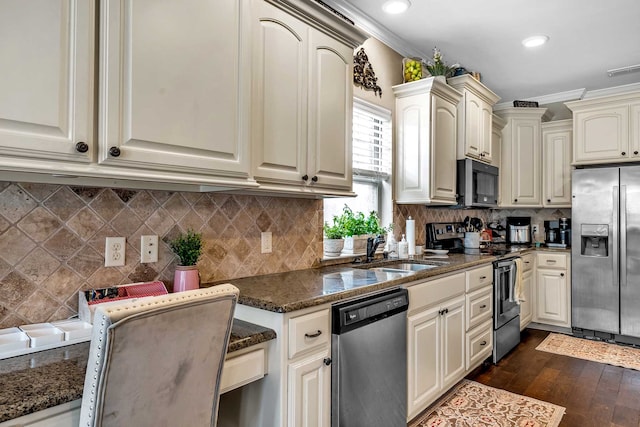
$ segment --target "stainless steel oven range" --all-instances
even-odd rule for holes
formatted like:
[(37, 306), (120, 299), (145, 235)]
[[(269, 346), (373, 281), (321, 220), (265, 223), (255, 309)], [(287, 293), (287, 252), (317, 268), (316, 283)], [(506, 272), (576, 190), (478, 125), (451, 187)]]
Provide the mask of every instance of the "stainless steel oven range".
[(520, 341), (520, 307), (517, 302), (516, 287), (517, 273), (517, 269), (515, 261), (516, 257), (502, 259), (494, 262), (494, 304), (493, 341), (494, 345), (493, 350), (493, 363), (496, 363), (512, 349), (518, 345)]

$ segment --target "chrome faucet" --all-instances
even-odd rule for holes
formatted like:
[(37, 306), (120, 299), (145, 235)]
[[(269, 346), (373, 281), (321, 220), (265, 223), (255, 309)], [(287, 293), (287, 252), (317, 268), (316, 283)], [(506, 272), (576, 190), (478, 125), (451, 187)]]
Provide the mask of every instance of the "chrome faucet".
[(366, 262), (370, 262), (373, 261), (375, 253), (378, 247), (381, 243), (385, 243), (384, 235), (379, 235), (375, 237), (367, 237), (367, 245)]

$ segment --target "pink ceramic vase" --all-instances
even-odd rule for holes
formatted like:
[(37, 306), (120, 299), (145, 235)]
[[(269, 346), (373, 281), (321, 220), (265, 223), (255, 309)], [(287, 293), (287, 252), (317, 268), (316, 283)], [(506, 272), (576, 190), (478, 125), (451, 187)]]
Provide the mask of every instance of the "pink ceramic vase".
[(197, 289), (199, 288), (200, 280), (199, 274), (197, 266), (176, 266), (175, 274), (174, 279), (173, 292), (178, 292)]

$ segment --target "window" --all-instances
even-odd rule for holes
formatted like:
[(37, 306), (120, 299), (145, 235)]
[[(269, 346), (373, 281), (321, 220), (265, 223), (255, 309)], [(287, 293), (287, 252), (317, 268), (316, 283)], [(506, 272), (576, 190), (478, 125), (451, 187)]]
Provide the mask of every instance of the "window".
[(324, 221), (331, 223), (334, 215), (339, 215), (345, 203), (354, 211), (360, 211), (366, 214), (373, 210), (377, 211), (381, 219), (381, 225), (386, 226), (392, 222), (391, 183), (392, 153), (391, 118), (391, 112), (386, 109), (356, 98), (354, 98), (353, 117), (353, 190), (358, 196), (354, 198), (347, 197), (343, 198), (325, 199), (324, 204)]

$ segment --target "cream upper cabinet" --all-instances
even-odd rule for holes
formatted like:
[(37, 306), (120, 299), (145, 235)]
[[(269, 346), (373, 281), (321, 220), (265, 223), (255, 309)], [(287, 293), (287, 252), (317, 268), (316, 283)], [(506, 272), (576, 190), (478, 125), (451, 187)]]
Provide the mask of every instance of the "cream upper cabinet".
[(94, 23), (95, 17), (94, 2), (77, 0), (61, 1), (39, 1), (3, 0), (0, 4), (0, 67), (2, 71), (0, 81), (0, 164), (11, 166), (15, 158), (47, 159), (59, 161), (89, 163), (96, 151), (93, 128), (94, 94)]
[(480, 82), (469, 75), (463, 75), (448, 79), (448, 84), (462, 93), (462, 99), (458, 106), (457, 158), (471, 157), (492, 164), (493, 149), (492, 142), (492, 124), (493, 106), (500, 98)]
[(502, 139), (502, 131), (506, 125), (506, 121), (496, 114), (492, 114), (492, 134), (491, 138), (492, 142), (492, 157), (491, 164), (499, 168), (500, 166), (501, 155)]
[(315, 193), (352, 192), (352, 170), (351, 133), (353, 93), (352, 70), (354, 44), (314, 27), (279, 8), (260, 0), (253, 0), (252, 7), (253, 52), (252, 57), (253, 106), (252, 111), (252, 135), (253, 175), (267, 190)]
[(572, 141), (572, 119), (542, 123), (542, 163), (543, 167), (542, 180), (542, 188), (543, 192), (542, 199), (544, 207), (571, 207), (571, 163)]
[(452, 205), (456, 204), (456, 146), (457, 104), (461, 97), (460, 93), (437, 78), (429, 78), (414, 82), (394, 86), (393, 90), (396, 98), (395, 141), (395, 202), (401, 204), (415, 204)]
[(519, 108), (513, 107), (496, 112), (508, 122), (503, 130), (501, 157), (500, 179), (501, 195), (500, 207), (542, 207), (542, 194), (541, 190), (542, 184), (541, 174), (542, 170), (541, 129), (541, 121), (546, 109), (542, 108)]
[(574, 134), (573, 155), (573, 161), (575, 165), (619, 162), (640, 161), (640, 92), (633, 92), (625, 94), (581, 100), (565, 103), (573, 112), (573, 130)]
[(249, 168), (247, 122), (249, 116), (250, 74), (242, 60), (245, 44), (247, 3), (236, 0), (179, 2), (148, 0), (122, 2), (103, 0), (101, 6), (99, 139), (100, 143), (99, 160), (103, 164), (133, 166), (208, 175), (248, 176)]

